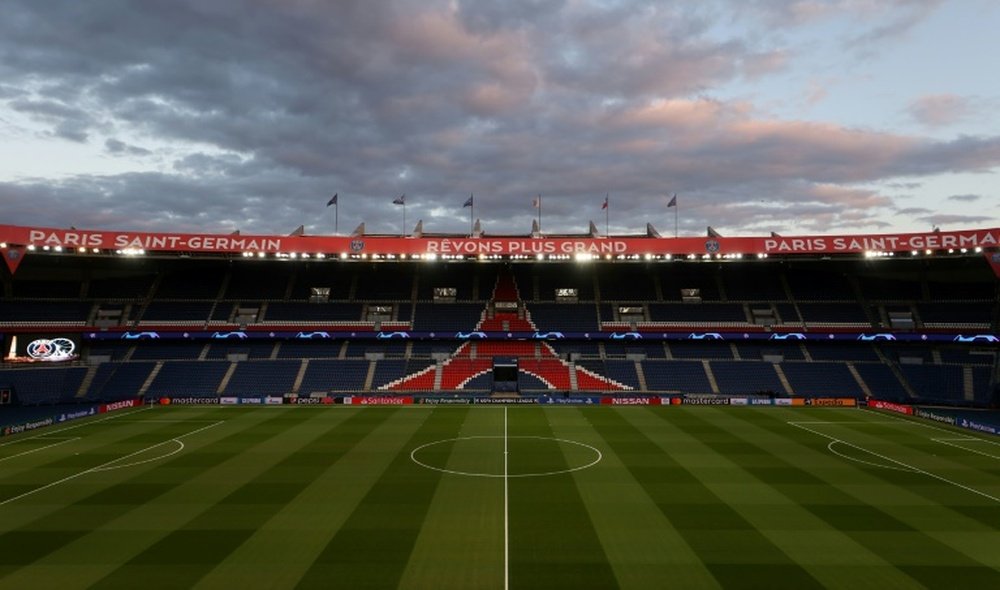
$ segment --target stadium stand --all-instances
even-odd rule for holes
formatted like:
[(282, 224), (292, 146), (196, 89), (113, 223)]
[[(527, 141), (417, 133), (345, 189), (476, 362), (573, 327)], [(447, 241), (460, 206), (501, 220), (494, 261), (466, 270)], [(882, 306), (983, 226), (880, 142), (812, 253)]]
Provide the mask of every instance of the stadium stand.
[[(0, 381), (24, 393), (25, 404), (121, 399), (134, 396), (298, 395), (373, 392), (491, 392), (495, 361), (505, 358), (517, 366), (520, 394), (556, 392), (739, 394), (771, 392), (777, 395), (867, 397), (964, 405), (992, 403), (999, 369), (996, 336), (1000, 314), (997, 280), (981, 257), (928, 258), (896, 260), (797, 258), (740, 261), (692, 260), (565, 263), (451, 261), (419, 262), (156, 257), (120, 260), (104, 256), (77, 258), (71, 265), (57, 255), (36, 253), (25, 260), (17, 274), (0, 274), (0, 328), (8, 347), (14, 335), (68, 331), (81, 341), (82, 355), (71, 367), (4, 366)], [(915, 331), (945, 339), (892, 341)], [(514, 340), (478, 339), (484, 334), (518, 333)], [(237, 318), (241, 309), (254, 310), (250, 317)], [(158, 339), (148, 335), (158, 330), (170, 336)], [(813, 338), (829, 332), (829, 342)]]

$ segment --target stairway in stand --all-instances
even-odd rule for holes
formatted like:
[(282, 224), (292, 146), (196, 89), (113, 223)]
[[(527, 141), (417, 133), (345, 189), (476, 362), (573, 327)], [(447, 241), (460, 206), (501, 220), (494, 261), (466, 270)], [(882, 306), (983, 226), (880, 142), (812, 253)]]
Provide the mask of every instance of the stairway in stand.
[[(550, 390), (572, 391), (571, 371), (575, 371), (578, 389), (588, 391), (623, 391), (631, 388), (613, 380), (582, 368), (573, 366), (558, 357), (552, 347), (544, 343), (536, 347), (536, 341), (492, 341), (478, 340), (464, 343), (440, 366), (441, 376), (440, 387), (442, 391), (461, 391), (469, 381), (487, 372), (492, 372), (494, 357), (517, 357), (519, 372), (531, 375), (543, 382)], [(484, 312), (474, 331), (493, 332), (537, 332), (536, 328), (522, 302), (513, 275), (506, 269), (499, 274), (492, 299), (486, 306), (494, 310), (493, 315)], [(427, 391), (434, 388), (427, 385), (434, 382), (434, 366), (427, 370), (407, 376), (382, 388), (391, 391)], [(524, 310), (523, 318), (515, 311), (497, 308), (496, 302), (518, 302), (518, 308)]]

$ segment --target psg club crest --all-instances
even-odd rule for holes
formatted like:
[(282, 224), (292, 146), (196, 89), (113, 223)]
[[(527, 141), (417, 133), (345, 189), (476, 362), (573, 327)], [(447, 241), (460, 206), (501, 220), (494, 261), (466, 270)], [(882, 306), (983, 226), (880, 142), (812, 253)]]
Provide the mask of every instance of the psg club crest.
[(706, 252), (712, 254), (719, 252), (721, 248), (720, 243), (716, 240), (713, 239), (706, 241), (705, 246)]
[(365, 245), (363, 240), (357, 239), (350, 242), (350, 248), (352, 252), (359, 252), (363, 250)]

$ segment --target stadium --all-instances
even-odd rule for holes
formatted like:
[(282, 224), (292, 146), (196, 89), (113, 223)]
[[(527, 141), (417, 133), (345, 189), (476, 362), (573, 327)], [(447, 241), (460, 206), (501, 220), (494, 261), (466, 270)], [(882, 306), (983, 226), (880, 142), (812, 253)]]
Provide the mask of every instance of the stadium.
[(1000, 451), (1000, 247), (1000, 229), (836, 236), (663, 237), (650, 225), (644, 235), (603, 236), (592, 226), (587, 234), (461, 235), (413, 234), (311, 236), (182, 234), (0, 226), (0, 320), (4, 362), (0, 371), (0, 534), (4, 547), (0, 585), (48, 587), (188, 587), (636, 588), (987, 587), (1000, 585)]

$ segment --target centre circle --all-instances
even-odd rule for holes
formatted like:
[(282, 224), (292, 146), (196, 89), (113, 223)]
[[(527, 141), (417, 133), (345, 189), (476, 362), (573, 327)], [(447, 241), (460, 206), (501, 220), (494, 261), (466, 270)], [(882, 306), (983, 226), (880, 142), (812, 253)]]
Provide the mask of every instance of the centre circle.
[[(603, 459), (602, 453), (595, 447), (578, 441), (542, 436), (494, 436), (473, 436), (444, 439), (424, 444), (413, 449), (410, 454), (411, 460), (422, 467), (444, 473), (474, 477), (501, 478), (518, 478), (547, 476), (574, 472), (591, 467)], [(546, 463), (554, 468), (545, 468)]]

